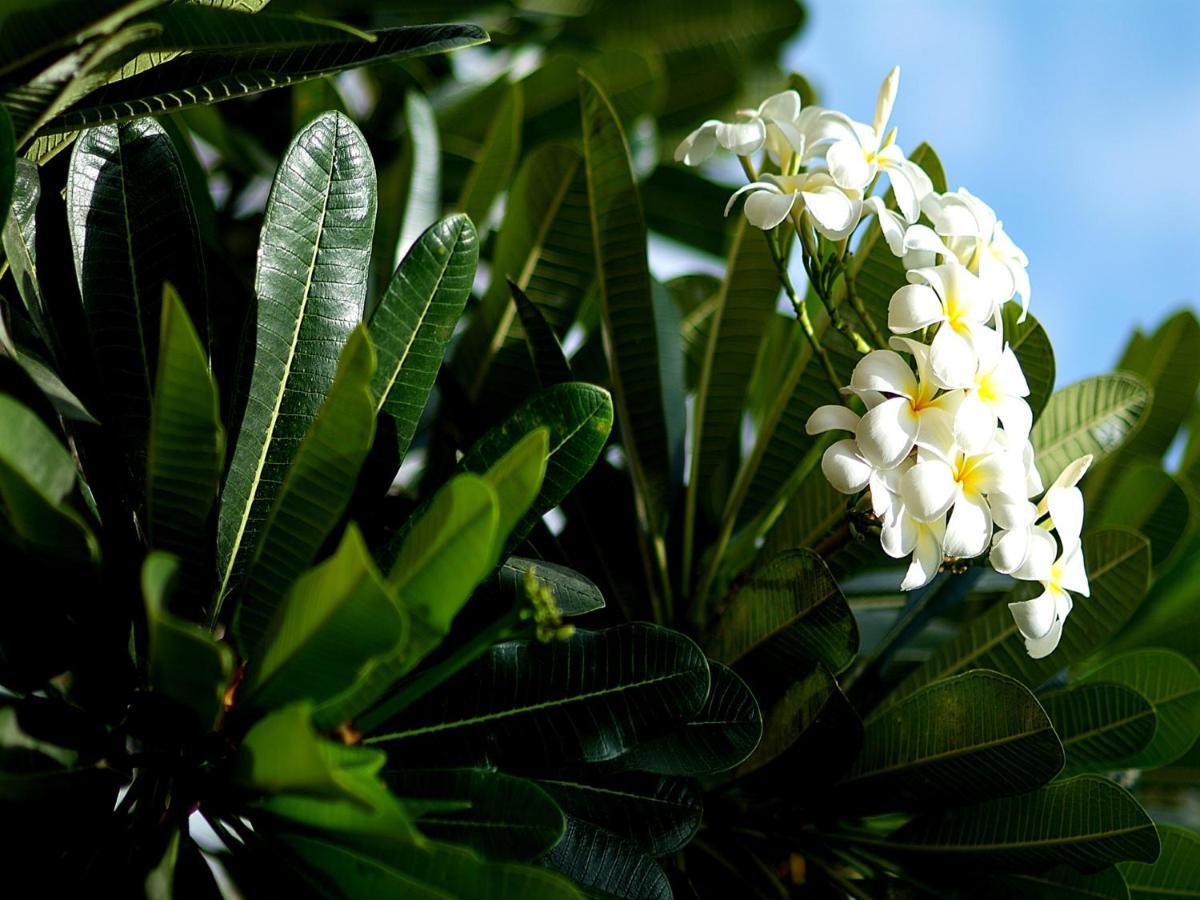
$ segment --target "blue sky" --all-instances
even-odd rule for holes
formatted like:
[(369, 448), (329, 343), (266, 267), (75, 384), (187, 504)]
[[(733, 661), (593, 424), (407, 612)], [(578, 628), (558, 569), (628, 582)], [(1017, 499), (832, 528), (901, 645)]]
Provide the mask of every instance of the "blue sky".
[(1047, 328), (1056, 349), (1059, 385), (1111, 368), (1133, 326), (1151, 327), (1169, 311), (1200, 301), (1200, 0), (1162, 0), (1138, 3), (1089, 0), (1009, 0), (1003, 3), (948, 0), (809, 0), (810, 23), (786, 54), (786, 65), (807, 75), (820, 92), (823, 104), (870, 122), (879, 82), (894, 63), (902, 66), (901, 86), (892, 121), (906, 150), (927, 139), (943, 159), (952, 188), (963, 185), (992, 204), (1030, 260), (1034, 312)]

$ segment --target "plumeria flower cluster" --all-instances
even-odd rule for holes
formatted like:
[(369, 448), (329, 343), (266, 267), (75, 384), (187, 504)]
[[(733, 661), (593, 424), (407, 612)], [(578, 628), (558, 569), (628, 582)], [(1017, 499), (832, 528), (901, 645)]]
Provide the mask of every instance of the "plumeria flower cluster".
[[(928, 584), (942, 567), (985, 557), (996, 571), (1042, 586), (1040, 594), (1009, 606), (1031, 657), (1042, 658), (1056, 649), (1075, 595), (1089, 595), (1082, 549), (1083, 496), (1077, 485), (1092, 460), (1088, 456), (1071, 463), (1047, 489), (1035, 467), (1029, 389), (1017, 356), (1005, 342), (1001, 309), (1007, 301), (1020, 302), (1022, 321), (1031, 299), (1026, 260), (991, 207), (965, 189), (937, 193), (930, 179), (896, 144), (896, 129), (888, 127), (899, 84), (898, 68), (884, 78), (870, 125), (818, 106), (804, 108), (795, 90), (774, 95), (733, 122), (710, 120), (687, 137), (676, 151), (676, 160), (698, 166), (721, 148), (739, 156), (752, 181), (732, 195), (726, 214), (742, 196), (749, 223), (768, 231), (785, 223), (810, 240), (801, 252), (814, 253), (809, 230), (839, 246), (839, 257), (859, 225), (873, 216), (890, 251), (903, 260), (907, 282), (891, 296), (888, 312), (889, 346), (865, 353), (842, 390), (847, 404), (817, 408), (806, 425), (810, 435), (838, 430), (848, 435), (829, 446), (822, 459), (822, 472), (836, 491), (861, 496), (879, 523), (882, 550), (895, 559), (911, 558), (900, 587), (908, 591)], [(883, 175), (891, 185), (895, 209), (873, 191)], [(774, 170), (758, 175), (759, 151)]]

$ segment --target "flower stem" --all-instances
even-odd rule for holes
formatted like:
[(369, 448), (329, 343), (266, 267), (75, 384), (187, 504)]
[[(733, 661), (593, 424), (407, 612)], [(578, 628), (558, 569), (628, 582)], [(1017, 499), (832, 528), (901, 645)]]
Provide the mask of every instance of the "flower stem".
[(888, 346), (886, 338), (881, 332), (875, 322), (866, 309), (861, 298), (857, 292), (853, 264), (854, 259), (853, 254), (848, 254), (842, 264), (842, 272), (848, 298), (852, 307), (867, 329), (876, 346), (885, 350)]

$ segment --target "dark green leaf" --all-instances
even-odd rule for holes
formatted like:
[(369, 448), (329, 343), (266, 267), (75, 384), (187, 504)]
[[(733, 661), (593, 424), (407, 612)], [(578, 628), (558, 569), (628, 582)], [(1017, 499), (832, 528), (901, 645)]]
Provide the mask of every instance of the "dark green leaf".
[(1040, 416), (1054, 389), (1056, 366), (1051, 342), (1041, 323), (1032, 314), (1026, 314), (1024, 322), (1019, 322), (1021, 310), (1017, 303), (1006, 303), (1002, 306), (1003, 336), (1017, 356), (1031, 393), (1027, 398), (1035, 421)]
[(508, 280), (508, 286), (520, 319), (531, 361), (539, 382), (544, 387), (573, 380), (571, 368), (556, 335), (538, 306), (534, 304), (515, 282)]
[(1183, 419), (1192, 407), (1200, 381), (1200, 368), (1195, 364), (1200, 352), (1200, 324), (1192, 310), (1184, 309), (1171, 316), (1146, 340), (1132, 342), (1126, 349), (1116, 369), (1137, 375), (1153, 391), (1153, 400), (1147, 413), (1145, 424), (1129, 439), (1128, 452), (1157, 458), (1165, 454), (1173, 441)]
[(303, 438), (260, 531), (255, 552), (247, 568), (234, 623), (235, 636), (246, 655), (254, 657), (288, 587), (311, 565), (339, 522), (353, 492), (357, 476), (370, 448), (376, 421), (375, 403), (369, 385), (374, 372), (374, 354), (365, 327), (360, 324), (351, 334), (343, 350), (332, 385)]
[(993, 875), (981, 881), (973, 872), (963, 872), (974, 897), (982, 887), (986, 900), (1010, 900), (1015, 896), (1024, 900), (1130, 900), (1130, 893), (1120, 872), (1113, 865), (1093, 873), (1084, 874), (1068, 866), (1058, 866), (1040, 874)]
[(1112, 659), (1087, 676), (1087, 682), (1112, 682), (1125, 685), (1138, 692), (1152, 705), (1157, 725), (1153, 738), (1147, 746), (1122, 761), (1124, 767), (1151, 768), (1167, 765), (1187, 753), (1200, 737), (1200, 671), (1186, 658), (1170, 650), (1150, 649), (1126, 653)]
[(499, 589), (515, 599), (524, 595), (526, 579), (531, 571), (537, 582), (549, 589), (557, 607), (564, 616), (578, 616), (604, 608), (605, 600), (599, 588), (587, 578), (574, 570), (554, 563), (517, 557), (509, 557), (502, 565), (497, 574)]
[(607, 830), (630, 842), (651, 856), (660, 856), (678, 851), (690, 841), (701, 824), (703, 809), (701, 792), (694, 782), (652, 774), (629, 773), (585, 782), (578, 780), (541, 779), (537, 783), (548, 792), (568, 817)]
[(1121, 761), (1131, 757), (1149, 744), (1156, 730), (1156, 717), (1154, 708), (1148, 700), (1132, 688), (1116, 683), (1097, 682), (1080, 684), (1047, 693), (1038, 697), (1052, 721), (1066, 751), (1068, 768), (1073, 771), (1106, 771), (1121, 767)]
[(402, 458), (409, 447), (454, 328), (469, 296), (478, 258), (478, 238), (471, 220), (459, 214), (437, 223), (421, 234), (400, 264), (370, 321), (370, 333), (379, 359), (372, 385), (378, 406), (395, 424), (398, 457)]
[(1131, 900), (1151, 900), (1163, 896), (1200, 898), (1200, 837), (1193, 831), (1174, 826), (1159, 824), (1158, 829), (1162, 845), (1162, 851), (1157, 861), (1150, 863), (1122, 863), (1117, 866), (1128, 885)]
[(941, 813), (930, 813), (915, 818), (879, 845), (894, 853), (936, 859), (940, 865), (956, 864), (1034, 872), (1056, 864), (1066, 864), (1085, 871), (1122, 861), (1154, 862), (1161, 849), (1153, 822), (1129, 792), (1100, 776), (1083, 775), (1027, 793)]
[(1150, 404), (1151, 393), (1143, 381), (1131, 375), (1116, 373), (1088, 378), (1055, 392), (1032, 430), (1030, 438), (1035, 449), (1038, 469), (1044, 483), (1049, 484), (1069, 462), (1091, 453), (1097, 461), (1113, 452), (1127, 441), (1139, 426)]
[(3, 226), (3, 244), (13, 277), (25, 309), (47, 347), (54, 351), (55, 346), (38, 275), (36, 241), (36, 211), (40, 195), (39, 169), (31, 163), (20, 159), (16, 166), (13, 198), (11, 212)]
[[(1163, 567), (1174, 558), (1175, 551), (1185, 546), (1195, 529), (1198, 511), (1193, 497), (1177, 477), (1166, 472), (1158, 461), (1133, 462), (1125, 463), (1123, 456), (1115, 462), (1121, 467), (1102, 483), (1102, 493), (1099, 498), (1100, 508), (1091, 521), (1094, 527), (1108, 526), (1129, 528), (1143, 534), (1150, 542), (1153, 563), (1156, 569)], [(1096, 496), (1089, 485), (1089, 495)]]
[(203, 253), (183, 169), (170, 138), (154, 120), (146, 119), (93, 129), (82, 136), (73, 149), (66, 198), (77, 279), (104, 395), (100, 417), (124, 442), (128, 466), (139, 491), (144, 488), (147, 442), (164, 284), (169, 282), (179, 293), (203, 342), (208, 332), (208, 305)]
[(800, 659), (817, 660), (832, 670), (841, 671), (851, 663), (858, 649), (858, 634), (854, 618), (836, 582), (821, 558), (810, 550), (800, 549), (782, 554), (756, 570), (738, 590), (718, 624), (708, 648), (714, 659), (742, 670), (753, 683), (776, 684), (795, 670)]
[(526, 768), (543, 764), (563, 765), (575, 761), (597, 762), (611, 759), (698, 713), (709, 690), (709, 670), (701, 650), (682, 635), (650, 625), (637, 623), (597, 632), (578, 631), (566, 640), (549, 643), (513, 642), (497, 645), (439, 688), (375, 730), (366, 742), (386, 746), (392, 759), (406, 763), (412, 760), (488, 759), (491, 763)]
[(672, 892), (666, 874), (657, 862), (630, 843), (603, 829), (569, 817), (563, 838), (545, 859), (545, 864), (566, 876), (595, 900), (671, 900)]
[(221, 499), (217, 546), (219, 589), (214, 620), (224, 597), (240, 582), (283, 479), (335, 376), (340, 351), (363, 313), (376, 198), (374, 168), (362, 134), (345, 116), (333, 112), (318, 118), (296, 136), (280, 164), (266, 209), (259, 246), (255, 288), (258, 300), (255, 361), (244, 416)]
[(879, 811), (901, 808), (924, 808), (963, 804), (1030, 791), (1050, 781), (1063, 768), (1064, 752), (1052, 724), (1033, 694), (1017, 681), (995, 672), (976, 670), (932, 683), (866, 721), (863, 749), (839, 789), (853, 807)]
[(520, 127), (523, 116), (523, 93), (519, 83), (514, 83), (508, 89), (503, 100), (498, 107), (479, 153), (463, 187), (457, 205), (470, 219), (485, 227), (492, 206), (496, 198), (507, 185), (520, 155), (521, 136)]
[(7, 219), (13, 195), (16, 171), (16, 149), (12, 123), (6, 109), (0, 106), (0, 227), (3, 227)]
[(430, 802), (431, 809), (418, 815), (417, 824), (422, 833), (434, 839), (467, 846), (491, 860), (532, 860), (550, 850), (563, 834), (565, 823), (563, 814), (547, 792), (532, 781), (497, 772), (479, 769), (396, 769), (384, 772), (384, 778), (395, 793), (413, 807), (423, 800)]

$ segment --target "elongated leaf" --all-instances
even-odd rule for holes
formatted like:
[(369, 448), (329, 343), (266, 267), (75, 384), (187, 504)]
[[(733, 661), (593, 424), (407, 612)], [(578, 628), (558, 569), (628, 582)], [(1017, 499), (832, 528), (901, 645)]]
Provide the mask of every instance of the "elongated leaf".
[(1200, 324), (1191, 310), (1184, 308), (1169, 318), (1146, 340), (1133, 342), (1127, 347), (1116, 369), (1139, 376), (1153, 391), (1153, 401), (1146, 415), (1146, 422), (1129, 441), (1128, 452), (1160, 458), (1169, 448), (1184, 417), (1192, 407), (1197, 389), (1200, 385), (1200, 370), (1194, 362), (1200, 354)]
[(478, 584), (493, 567), (500, 505), (495, 490), (482, 479), (471, 475), (459, 475), (444, 486), (425, 509), (415, 514), (395, 547), (386, 554), (389, 565), (388, 584), (410, 616), (411, 630), (408, 642), (394, 652), (376, 659), (350, 691), (317, 709), (317, 721), (330, 727), (357, 716), (381, 697), (396, 680), (410, 670), (446, 637), (452, 622)]
[(123, 441), (129, 468), (140, 491), (144, 487), (147, 443), (164, 282), (170, 282), (179, 293), (203, 341), (208, 329), (207, 294), (202, 248), (182, 166), (169, 137), (154, 121), (146, 119), (127, 124), (93, 129), (82, 136), (73, 149), (66, 197), (76, 273), (105, 400), (99, 416)]
[(377, 62), (429, 55), (485, 42), (487, 35), (472, 25), (432, 25), (384, 29), (372, 32), (373, 41), (350, 35), (342, 40), (315, 43), (305, 48), (284, 48), (266, 52), (210, 52), (185, 55), (155, 67), (145, 73), (117, 81), (91, 94), (85, 101), (50, 121), (41, 130), (42, 134), (67, 132), (90, 126), (240, 97)]
[(423, 94), (411, 90), (405, 97), (405, 121), (408, 128), (409, 144), (409, 175), (400, 229), (392, 258), (398, 263), (408, 254), (411, 247), (426, 230), (435, 224), (440, 210), (441, 152), (436, 122), (432, 106)]
[(356, 478), (370, 448), (375, 428), (375, 402), (368, 385), (374, 373), (374, 354), (365, 327), (360, 325), (345, 344), (334, 380), (326, 398), (309, 427), (275, 497), (274, 502), (260, 533), (254, 555), (248, 566), (235, 620), (235, 634), (246, 655), (254, 655), (288, 587), (309, 567), (340, 520), (354, 490)]
[(483, 477), (496, 492), (498, 517), (491, 560), (493, 564), (499, 562), (510, 531), (524, 518), (540, 491), (545, 475), (549, 449), (549, 430), (544, 427), (529, 432), (483, 473)]
[(290, 589), (265, 634), (262, 653), (250, 661), (240, 702), (254, 709), (268, 710), (300, 699), (318, 703), (353, 685), (372, 658), (394, 652), (406, 637), (408, 621), (375, 567), (355, 526), (349, 526), (335, 555), (300, 578)]
[(487, 864), (465, 849), (447, 844), (396, 842), (388, 845), (386, 853), (376, 856), (360, 850), (331, 843), (324, 839), (289, 833), (284, 839), (294, 852), (297, 864), (310, 871), (314, 889), (325, 895), (345, 897), (349, 900), (376, 900), (381, 897), (401, 897), (428, 900), (455, 897), (464, 900), (501, 900), (506, 897), (520, 897), (532, 900), (581, 900), (581, 895), (565, 880), (543, 869), (515, 864)]
[[(671, 729), (675, 723), (693, 716), (701, 708), (709, 689), (709, 668), (699, 648), (679, 634), (645, 624), (632, 624), (594, 633), (578, 631), (571, 638), (549, 644), (516, 642), (497, 645), (438, 689), (380, 727), (365, 742), (384, 746), (398, 763), (432, 758), (447, 761), (484, 757), (497, 765), (530, 766), (611, 759), (642, 742)], [(528, 678), (530, 672), (542, 673), (538, 679)]]
[(1088, 682), (1113, 682), (1126, 685), (1139, 693), (1152, 705), (1157, 726), (1152, 739), (1147, 746), (1122, 760), (1126, 767), (1153, 768), (1166, 765), (1181, 757), (1190, 750), (1200, 736), (1200, 672), (1188, 659), (1170, 650), (1150, 649), (1126, 653), (1114, 658), (1086, 677)]
[(1097, 461), (1110, 454), (1128, 440), (1138, 427), (1150, 404), (1151, 394), (1144, 382), (1131, 375), (1117, 373), (1088, 378), (1055, 392), (1032, 430), (1030, 438), (1035, 448), (1038, 470), (1044, 482), (1048, 485), (1070, 461), (1091, 453)]
[(1014, 679), (987, 670), (976, 670), (932, 683), (867, 721), (863, 749), (838, 790), (853, 807), (875, 810), (936, 807), (963, 804), (1026, 792), (1049, 782), (1062, 768), (1065, 756), (1050, 720), (1032, 693)]
[(370, 323), (371, 336), (379, 359), (372, 385), (379, 409), (390, 417), (395, 427), (398, 457), (402, 458), (410, 445), (456, 323), (469, 295), (478, 259), (478, 238), (471, 220), (459, 214), (439, 222), (421, 234), (398, 267)]
[(1162, 845), (1162, 851), (1157, 861), (1150, 863), (1127, 862), (1118, 864), (1118, 868), (1127, 883), (1131, 900), (1152, 900), (1163, 896), (1187, 898), (1200, 897), (1200, 837), (1194, 832), (1180, 827), (1158, 824), (1158, 830)]
[(145, 558), (142, 569), (142, 587), (146, 610), (150, 684), (156, 692), (177, 702), (190, 713), (190, 722), (200, 733), (206, 733), (214, 726), (221, 711), (224, 696), (234, 668), (234, 655), (230, 647), (215, 640), (210, 632), (196, 624), (179, 619), (168, 612), (168, 592), (180, 571), (176, 558), (156, 551)]
[(15, 170), (14, 191), (11, 212), (3, 226), (3, 247), (22, 302), (43, 341), (52, 351), (55, 346), (38, 277), (36, 242), (36, 211), (40, 195), (38, 167), (24, 160), (19, 160)]
[(1017, 303), (1007, 303), (1002, 308), (1003, 336), (1017, 356), (1031, 393), (1027, 398), (1035, 421), (1040, 416), (1054, 389), (1056, 368), (1052, 345), (1044, 328), (1032, 314), (1025, 314), (1025, 322), (1019, 322), (1021, 311)]
[(730, 192), (693, 170), (680, 166), (659, 165), (642, 184), (641, 189), (645, 204), (648, 227), (653, 231), (717, 257), (723, 256), (727, 250), (728, 236), (722, 214)]
[(1068, 866), (1057, 866), (1043, 873), (1033, 874), (994, 875), (981, 880), (974, 872), (963, 873), (974, 895), (981, 889), (984, 897), (990, 900), (1009, 900), (1013, 897), (1019, 897), (1023, 900), (1129, 900), (1130, 893), (1121, 874), (1114, 865), (1091, 873), (1082, 873)]
[(260, 240), (255, 287), (258, 301), (255, 362), (244, 415), (221, 499), (217, 545), (219, 588), (214, 620), (226, 595), (238, 585), (288, 469), (335, 376), (340, 350), (362, 315), (376, 202), (374, 169), (362, 135), (345, 116), (333, 112), (316, 119), (293, 140), (280, 165), (267, 205)]
[[(1150, 564), (1149, 546), (1143, 538), (1131, 532), (1113, 529), (1087, 533), (1083, 543), (1092, 596), (1078, 600), (1064, 627), (1060, 645), (1050, 656), (1037, 660), (1029, 657), (1006, 602), (999, 602), (967, 624), (958, 635), (939, 646), (928, 661), (915, 670), (888, 695), (884, 705), (893, 703), (932, 681), (973, 668), (990, 668), (1012, 676), (1030, 687), (1038, 687), (1054, 673), (1087, 657), (1120, 631), (1141, 602), (1149, 576)], [(1030, 599), (1041, 586), (1021, 584), (1004, 599), (1009, 602)]]
[(541, 386), (545, 387), (574, 380), (571, 367), (553, 330), (536, 304), (532, 302), (516, 283), (510, 280), (508, 286), (521, 323), (533, 368)]
[(1120, 684), (1098, 681), (1094, 683), (1085, 683), (1047, 693), (1039, 697), (1059, 736), (1067, 755), (1068, 767), (1074, 771), (1105, 771), (1121, 767), (1121, 761), (1132, 756), (1147, 746), (1154, 736), (1156, 728), (1155, 710), (1149, 700), (1133, 689)]
[(211, 536), (208, 528), (209, 516), (216, 498), (225, 457), (225, 433), (220, 421), (219, 396), (202, 343), (174, 289), (168, 284), (163, 291), (157, 377), (152, 401), (147, 458), (147, 538), (150, 546), (176, 555), (181, 560), (182, 576), (180, 590), (192, 599), (191, 609), (201, 609), (211, 588)]
[(565, 836), (546, 858), (545, 864), (566, 876), (593, 898), (639, 900), (670, 900), (672, 893), (666, 874), (658, 863), (629, 842), (605, 830), (569, 817)]
[(164, 2), (159, 0), (60, 0), (49, 7), (38, 0), (13, 0), (0, 11), (0, 74), (6, 74), (53, 48), (86, 41), (112, 33), (131, 19)]
[(542, 779), (537, 782), (571, 818), (609, 831), (630, 842), (651, 856), (659, 856), (679, 850), (691, 840), (701, 823), (703, 808), (701, 792), (694, 782), (651, 774), (631, 773), (600, 779), (593, 783), (568, 780)]
[(1100, 776), (1083, 775), (1018, 796), (1003, 798), (942, 813), (931, 813), (914, 818), (882, 844), (895, 853), (918, 856), (935, 855), (942, 864), (967, 864), (1018, 871), (1036, 871), (1055, 864), (1068, 864), (1085, 871), (1121, 861), (1153, 862), (1159, 855), (1160, 846), (1153, 822), (1129, 792)]
[(654, 542), (663, 534), (670, 500), (672, 456), (665, 413), (662, 375), (659, 369), (659, 337), (646, 254), (646, 230), (624, 136), (613, 108), (599, 87), (582, 74), (580, 81), (585, 163), (605, 345), (625, 455), (640, 502), (641, 527)]
[(858, 649), (858, 634), (854, 618), (837, 584), (823, 561), (812, 551), (803, 549), (788, 552), (763, 565), (743, 584), (719, 622), (708, 649), (715, 659), (745, 672), (752, 682), (768, 684), (788, 676), (802, 659), (816, 660), (836, 672), (848, 667)]
[(478, 156), (468, 175), (458, 201), (458, 207), (473, 221), (486, 225), (493, 202), (510, 180), (520, 154), (521, 135), (520, 126), (523, 115), (523, 93), (519, 83), (514, 83), (508, 89), (495, 114)]
[(0, 106), (0, 228), (5, 224), (13, 196), (16, 171), (16, 154), (15, 137), (10, 116), (4, 108)]
[(600, 590), (591, 580), (569, 568), (553, 563), (510, 556), (502, 565), (497, 574), (498, 586), (501, 591), (515, 598), (524, 593), (526, 579), (530, 571), (540, 585), (548, 587), (557, 607), (564, 616), (578, 616), (604, 608), (605, 600)]
[(3, 504), (5, 531), (27, 548), (70, 560), (85, 561), (99, 558), (99, 545), (85, 521), (67, 502), (76, 480), (75, 465), (67, 450), (36, 414), (7, 394), (0, 393), (0, 500)]
[(1158, 569), (1174, 558), (1177, 549), (1182, 549), (1195, 530), (1200, 513), (1192, 496), (1176, 476), (1167, 473), (1157, 461), (1123, 464), (1123, 456), (1115, 462), (1122, 467), (1102, 483), (1101, 507), (1092, 520), (1092, 525), (1120, 527), (1136, 530), (1150, 541), (1153, 565)]
[(607, 391), (593, 385), (572, 382), (549, 387), (532, 397), (505, 421), (482, 437), (461, 460), (460, 469), (481, 474), (491, 468), (519, 441), (530, 432), (539, 428), (548, 428), (549, 436), (545, 475), (540, 492), (530, 508), (512, 528), (505, 543), (504, 555), (516, 548), (545, 513), (559, 504), (597, 459), (607, 440), (613, 417), (612, 401)]
[(615, 762), (613, 767), (623, 771), (638, 770), (666, 775), (685, 776), (711, 775), (729, 770), (743, 763), (757, 747), (763, 731), (762, 717), (753, 693), (732, 670), (710, 660), (711, 686), (704, 705), (697, 715), (669, 734), (638, 746)]
[(478, 769), (451, 769), (419, 770), (398, 769), (384, 772), (385, 779), (394, 792), (410, 804), (426, 799), (433, 808), (418, 815), (417, 822), (419, 829), (429, 837), (469, 847), (490, 860), (532, 860), (551, 849), (564, 833), (565, 821), (562, 812), (545, 789), (531, 781), (497, 772)]

